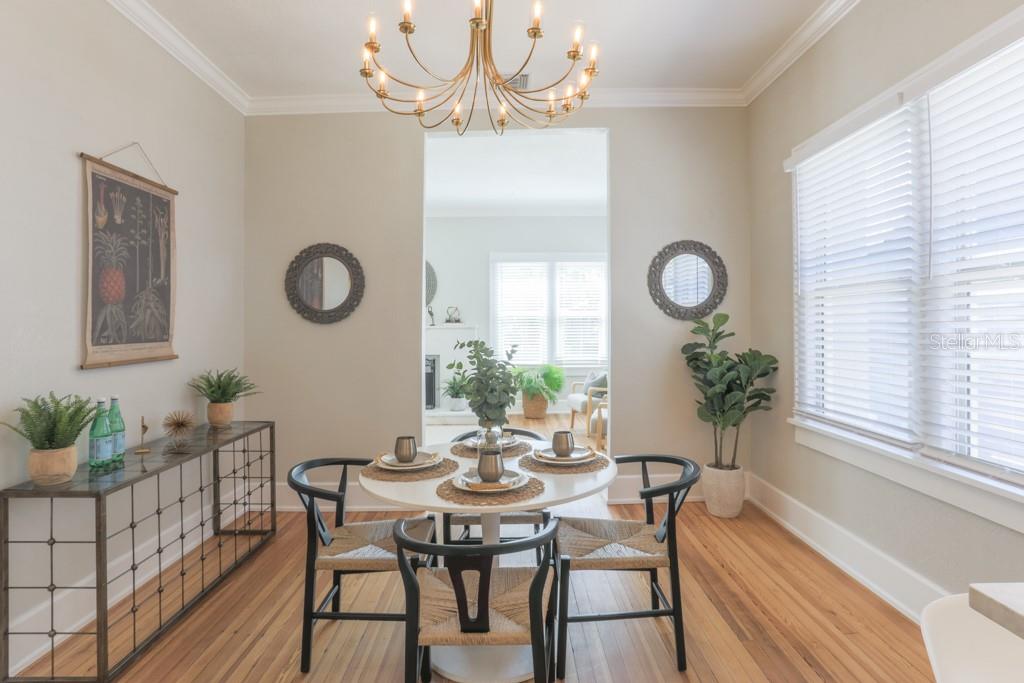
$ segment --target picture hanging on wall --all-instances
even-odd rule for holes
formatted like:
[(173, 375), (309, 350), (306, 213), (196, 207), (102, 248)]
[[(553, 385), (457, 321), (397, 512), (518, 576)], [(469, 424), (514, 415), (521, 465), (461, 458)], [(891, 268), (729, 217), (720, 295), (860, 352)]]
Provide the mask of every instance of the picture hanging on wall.
[(85, 174), (87, 270), (84, 369), (178, 358), (173, 349), (175, 302), (175, 198), (177, 191), (94, 157), (82, 153)]

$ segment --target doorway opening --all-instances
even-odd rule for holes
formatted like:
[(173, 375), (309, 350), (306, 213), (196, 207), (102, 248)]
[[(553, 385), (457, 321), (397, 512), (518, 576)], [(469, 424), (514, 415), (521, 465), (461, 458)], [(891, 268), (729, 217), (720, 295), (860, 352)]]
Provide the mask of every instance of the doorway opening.
[(611, 413), (609, 328), (608, 153), (606, 129), (563, 129), (538, 131), (509, 131), (499, 138), (492, 133), (428, 134), (425, 145), (424, 230), (424, 437), (427, 444), (443, 443), (477, 426), (477, 419), (460, 394), (458, 374), (448, 365), (465, 360), (465, 353), (454, 348), (458, 341), (483, 340), (501, 356), (514, 346), (516, 371), (527, 375), (509, 415), (510, 423), (550, 437), (555, 430), (572, 428), (577, 444), (607, 449)]

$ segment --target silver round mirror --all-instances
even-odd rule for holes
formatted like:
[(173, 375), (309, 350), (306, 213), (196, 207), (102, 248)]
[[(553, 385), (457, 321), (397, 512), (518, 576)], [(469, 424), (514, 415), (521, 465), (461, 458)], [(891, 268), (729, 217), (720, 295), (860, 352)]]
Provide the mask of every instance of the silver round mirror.
[(648, 285), (651, 296), (656, 305), (669, 316), (683, 320), (691, 320), (706, 317), (722, 303), (727, 287), (727, 276), (724, 264), (719, 256), (707, 245), (700, 242), (686, 240), (672, 243), (660, 251), (652, 261), (648, 274)]
[(307, 320), (324, 324), (336, 322), (348, 316), (360, 303), (365, 285), (363, 272), (359, 261), (347, 250), (337, 245), (322, 243), (304, 249), (290, 264), (285, 281), (286, 294), (293, 308)]

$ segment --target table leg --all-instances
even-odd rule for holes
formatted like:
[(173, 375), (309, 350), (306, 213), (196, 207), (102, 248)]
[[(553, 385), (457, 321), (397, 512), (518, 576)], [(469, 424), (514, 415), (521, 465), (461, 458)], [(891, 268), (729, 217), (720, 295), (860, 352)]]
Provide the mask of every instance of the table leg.
[[(533, 665), (531, 648), (526, 646), (481, 646), (477, 647), (431, 647), (431, 668), (447, 678), (458, 683), (479, 683), (485, 681), (495, 683), (516, 683), (533, 679)], [(485, 513), (481, 515), (483, 543), (488, 544), (496, 544), (500, 542), (500, 513)], [(500, 564), (497, 557), (495, 563)]]

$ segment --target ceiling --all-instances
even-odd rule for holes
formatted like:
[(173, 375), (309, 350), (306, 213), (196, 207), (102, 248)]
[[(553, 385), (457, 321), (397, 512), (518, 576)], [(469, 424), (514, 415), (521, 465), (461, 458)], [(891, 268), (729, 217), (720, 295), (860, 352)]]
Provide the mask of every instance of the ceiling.
[[(858, 0), (548, 0), (544, 4), (544, 35), (530, 69), (531, 87), (538, 87), (562, 74), (572, 27), (581, 20), (585, 27), (585, 41), (597, 40), (601, 51), (600, 73), (589, 106), (685, 106), (689, 105), (744, 106), (854, 6)], [(358, 73), (368, 14), (374, 12), (380, 23), (381, 61), (398, 74), (416, 74), (396, 26), (400, 18), (401, 0), (107, 0), (244, 112), (249, 114), (376, 110), (377, 104)], [(437, 72), (455, 72), (465, 58), (470, 0), (414, 0), (415, 46), (424, 62)], [(530, 44), (526, 34), (532, 0), (495, 0), (495, 57), (512, 72), (520, 65)]]
[[(490, 132), (469, 133), (461, 137), (452, 132), (427, 135), (425, 150), (424, 212), (427, 217), (536, 216), (604, 216), (607, 212), (607, 167), (608, 151), (605, 131), (596, 129), (563, 128), (540, 131), (508, 130), (501, 138)], [(574, 172), (564, 172), (570, 165)]]

